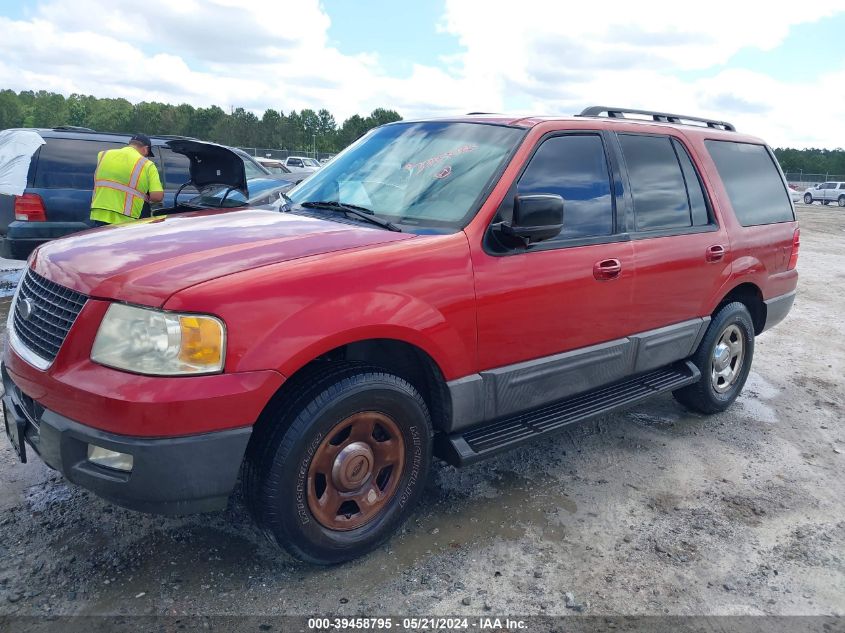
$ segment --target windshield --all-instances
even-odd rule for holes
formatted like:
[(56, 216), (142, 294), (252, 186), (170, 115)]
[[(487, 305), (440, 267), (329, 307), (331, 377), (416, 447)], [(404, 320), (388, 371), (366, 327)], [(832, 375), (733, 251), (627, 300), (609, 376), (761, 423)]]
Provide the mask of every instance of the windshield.
[(271, 172), (264, 167), (260, 165), (247, 156), (241, 156), (244, 163), (245, 173), (247, 179), (254, 178), (266, 175)]
[(523, 137), (525, 130), (501, 126), (475, 123), (420, 122), (391, 124), (375, 130), (347, 149), (288, 194), (294, 204), (318, 201), (332, 201), (364, 207), (394, 223), (435, 227), (458, 228), (462, 226), (491, 179)]
[(250, 198), (245, 198), (241, 191), (231, 190), (227, 187), (211, 187), (188, 201), (188, 205), (197, 207), (232, 208), (251, 204), (269, 197), (275, 188), (281, 191), (292, 184), (281, 180), (266, 178), (257, 178), (246, 181)]

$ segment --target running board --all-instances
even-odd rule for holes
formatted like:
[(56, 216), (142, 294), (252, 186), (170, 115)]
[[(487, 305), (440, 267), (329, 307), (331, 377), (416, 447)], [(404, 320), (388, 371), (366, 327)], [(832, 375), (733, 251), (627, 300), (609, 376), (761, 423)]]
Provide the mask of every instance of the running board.
[(581, 394), (532, 410), (495, 421), (488, 422), (468, 430), (436, 438), (435, 454), (452, 465), (461, 466), (479, 461), (536, 438), (552, 434), (568, 425), (612, 412), (637, 403), (658, 394), (671, 391), (697, 382), (701, 376), (699, 369), (687, 360)]

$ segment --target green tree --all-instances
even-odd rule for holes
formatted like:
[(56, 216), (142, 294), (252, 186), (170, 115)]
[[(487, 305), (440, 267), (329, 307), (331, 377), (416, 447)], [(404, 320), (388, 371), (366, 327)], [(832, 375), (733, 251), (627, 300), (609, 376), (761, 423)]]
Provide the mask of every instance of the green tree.
[(87, 126), (88, 122), (90, 102), (91, 98), (83, 95), (73, 94), (67, 100), (67, 109), (68, 113), (67, 124), (75, 126)]
[(23, 125), (24, 114), (17, 94), (13, 91), (8, 89), (0, 91), (0, 129), (20, 127)]
[(382, 108), (378, 108), (373, 111), (367, 119), (367, 123), (370, 128), (393, 122), (402, 120), (402, 117), (396, 111)]
[(43, 127), (50, 128), (67, 124), (68, 116), (67, 104), (65, 98), (60, 94), (43, 91), (38, 91), (35, 95), (33, 102), (31, 114), (33, 127)]

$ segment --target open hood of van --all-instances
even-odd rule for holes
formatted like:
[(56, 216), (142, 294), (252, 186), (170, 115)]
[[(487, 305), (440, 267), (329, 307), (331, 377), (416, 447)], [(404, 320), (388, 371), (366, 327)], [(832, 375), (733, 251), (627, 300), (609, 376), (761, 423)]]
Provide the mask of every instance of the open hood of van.
[(218, 144), (189, 139), (175, 139), (167, 142), (165, 146), (175, 152), (186, 156), (190, 162), (189, 172), (191, 179), (190, 184), (200, 191), (208, 187), (230, 187), (240, 192), (246, 197), (248, 193), (244, 163), (242, 158), (230, 148)]

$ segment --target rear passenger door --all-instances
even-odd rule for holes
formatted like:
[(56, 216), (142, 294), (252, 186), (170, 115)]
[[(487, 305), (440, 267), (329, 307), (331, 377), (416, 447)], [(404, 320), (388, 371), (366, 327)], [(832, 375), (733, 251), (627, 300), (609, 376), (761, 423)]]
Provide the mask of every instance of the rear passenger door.
[(633, 308), (635, 333), (673, 326), (668, 331), (644, 337), (645, 348), (640, 350), (639, 370), (649, 369), (648, 348), (661, 349), (659, 359), (651, 358), (654, 364), (667, 359), (673, 348), (679, 358), (687, 355), (699, 332), (700, 320), (691, 321), (707, 314), (709, 301), (729, 277), (732, 257), (726, 229), (717, 224), (700, 176), (685, 145), (677, 138), (665, 134), (617, 134), (618, 146), (626, 169), (632, 212), (628, 220), (628, 229), (632, 239), (636, 264)]

